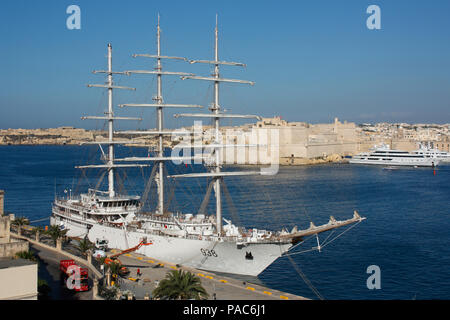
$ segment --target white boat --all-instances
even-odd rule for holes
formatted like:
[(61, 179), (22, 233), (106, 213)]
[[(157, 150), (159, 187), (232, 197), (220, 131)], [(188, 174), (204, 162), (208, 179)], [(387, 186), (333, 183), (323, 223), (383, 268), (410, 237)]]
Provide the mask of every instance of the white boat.
[[(205, 197), (198, 212), (185, 213), (169, 211), (164, 196), (165, 162), (182, 158), (166, 157), (163, 153), (163, 136), (173, 133), (162, 127), (163, 108), (189, 108), (201, 106), (167, 104), (162, 101), (161, 75), (177, 75), (187, 79), (207, 80), (214, 82), (214, 100), (210, 109), (212, 113), (177, 115), (191, 117), (208, 117), (214, 120), (215, 130), (219, 132), (220, 119), (226, 117), (240, 117), (221, 112), (219, 101), (219, 83), (226, 82), (253, 84), (249, 81), (219, 78), (219, 65), (245, 66), (241, 63), (220, 61), (218, 57), (218, 29), (216, 20), (215, 37), (215, 59), (211, 61), (205, 60), (189, 60), (190, 63), (206, 63), (214, 66), (213, 77), (198, 77), (188, 73), (162, 71), (161, 60), (166, 59), (189, 61), (185, 58), (162, 56), (160, 48), (160, 29), (158, 17), (157, 34), (157, 55), (146, 54), (134, 55), (156, 59), (157, 63), (156, 71), (139, 70), (120, 72), (112, 71), (112, 47), (108, 44), (108, 71), (97, 71), (107, 74), (108, 80), (105, 85), (90, 85), (94, 87), (102, 87), (108, 90), (108, 111), (104, 117), (83, 117), (87, 119), (105, 119), (109, 124), (108, 142), (102, 143), (108, 145), (108, 155), (103, 154), (104, 164), (98, 165), (79, 166), (78, 168), (99, 168), (108, 174), (108, 192), (90, 188), (87, 193), (76, 196), (71, 195), (55, 199), (52, 209), (51, 223), (68, 230), (68, 236), (79, 237), (87, 236), (94, 243), (100, 239), (108, 240), (108, 247), (124, 250), (136, 245), (145, 238), (153, 244), (141, 247), (137, 252), (151, 258), (210, 271), (255, 276), (259, 274), (278, 258), (302, 242), (304, 238), (365, 220), (355, 211), (351, 219), (337, 221), (332, 216), (327, 224), (316, 226), (312, 223), (308, 229), (302, 230), (295, 228), (290, 232), (284, 230), (272, 231), (238, 227), (222, 217), (222, 205), (221, 188), (226, 177), (260, 173), (255, 171), (249, 172), (222, 172), (218, 152), (214, 153), (209, 165), (205, 166), (209, 171), (203, 173), (175, 175), (171, 179), (195, 177), (211, 177)], [(119, 117), (114, 116), (112, 105), (112, 89), (134, 89), (114, 85), (112, 77), (117, 74), (133, 74), (132, 73), (157, 74), (157, 93), (154, 104), (125, 104), (121, 107), (152, 107), (157, 109), (157, 131), (121, 131), (130, 134), (147, 134), (159, 137), (157, 156), (141, 158), (133, 157), (115, 159), (114, 146), (118, 144), (132, 143), (133, 141), (119, 141), (114, 139), (113, 121), (118, 120), (139, 120), (135, 118)], [(116, 168), (147, 166), (154, 163), (148, 183), (156, 182), (158, 197), (157, 209), (153, 212), (145, 212), (143, 208), (147, 195), (126, 196), (116, 193), (114, 175)], [(213, 189), (216, 200), (215, 213), (207, 214), (205, 208)], [(220, 149), (221, 143), (216, 133), (215, 142)], [(240, 116), (246, 118), (251, 116)]]
[(423, 154), (411, 153), (407, 151), (397, 150), (391, 149), (389, 145), (383, 144), (379, 146), (375, 146), (368, 152), (360, 153), (352, 157), (349, 161), (349, 163), (356, 164), (381, 165), (396, 166), (429, 167), (434, 167), (439, 165), (440, 161), (436, 156), (427, 156)]
[(450, 153), (438, 149), (434, 149), (429, 147), (422, 144), (420, 144), (418, 149), (413, 151), (413, 154), (422, 155), (428, 158), (435, 158), (441, 161), (442, 162), (450, 162)]

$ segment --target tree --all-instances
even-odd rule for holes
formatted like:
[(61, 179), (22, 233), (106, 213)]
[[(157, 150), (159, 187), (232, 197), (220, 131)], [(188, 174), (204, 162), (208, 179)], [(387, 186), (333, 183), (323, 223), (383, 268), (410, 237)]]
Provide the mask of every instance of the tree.
[[(33, 227), (31, 231), (31, 235), (36, 236), (39, 232), (39, 236), (40, 235), (44, 233), (44, 229), (40, 226), (35, 226), (37, 227)], [(39, 239), (35, 239), (38, 240), (39, 242)]]
[(196, 277), (193, 273), (187, 271), (179, 270), (173, 270), (166, 274), (166, 278), (161, 281), (158, 286), (153, 292), (154, 298), (167, 299), (178, 299), (182, 300), (189, 299), (194, 299), (199, 300), (208, 298), (208, 294), (201, 284), (200, 278)]
[(38, 232), (41, 233), (45, 232), (44, 231), (44, 228), (40, 226), (35, 226), (37, 227), (33, 227), (32, 231), (31, 229), (31, 234), (34, 235)]
[(85, 237), (84, 239), (80, 240), (77, 246), (77, 248), (81, 253), (84, 257), (87, 257), (88, 253), (89, 250), (94, 247), (93, 243), (92, 243)]
[(116, 261), (113, 261), (109, 263), (108, 267), (110, 271), (111, 275), (111, 277), (113, 280), (115, 285), (118, 285), (119, 275), (120, 277), (120, 271), (122, 267), (122, 265), (121, 263)]
[(17, 217), (10, 223), (13, 225), (17, 226), (18, 230), (18, 234), (21, 235), (21, 231), (22, 226), (27, 225), (29, 225), (29, 220), (27, 218), (23, 217)]
[(52, 239), (52, 241), (53, 239), (55, 246), (58, 239), (65, 237), (66, 234), (68, 230), (67, 229), (63, 230), (61, 230), (59, 226), (53, 225), (48, 228), (48, 229), (45, 233), (49, 235)]

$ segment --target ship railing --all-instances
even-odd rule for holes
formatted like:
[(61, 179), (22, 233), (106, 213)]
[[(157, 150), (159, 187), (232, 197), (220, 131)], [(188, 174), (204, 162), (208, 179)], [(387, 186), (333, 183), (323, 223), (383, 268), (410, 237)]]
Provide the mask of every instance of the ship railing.
[[(137, 213), (136, 218), (158, 222), (175, 223), (176, 223), (173, 219), (155, 215), (153, 214), (149, 215), (145, 214), (138, 214)], [(206, 224), (211, 224), (211, 221), (207, 218), (206, 218), (199, 220), (194, 217), (195, 218), (189, 219), (177, 218), (179, 223), (186, 225), (193, 224), (191, 225)]]

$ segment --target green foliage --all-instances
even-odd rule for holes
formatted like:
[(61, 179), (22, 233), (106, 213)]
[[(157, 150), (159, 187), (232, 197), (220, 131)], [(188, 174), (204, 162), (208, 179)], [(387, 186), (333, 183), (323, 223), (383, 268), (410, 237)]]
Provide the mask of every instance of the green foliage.
[(119, 288), (113, 287), (108, 287), (105, 285), (101, 286), (99, 286), (99, 295), (106, 300), (116, 300), (118, 289)]
[(24, 225), (29, 225), (29, 220), (25, 217), (16, 217), (11, 223), (12, 225), (16, 225), (16, 226), (20, 227)]
[(166, 274), (166, 278), (161, 281), (158, 286), (153, 292), (154, 298), (167, 299), (181, 299), (179, 300), (194, 299), (199, 300), (208, 298), (208, 294), (201, 284), (200, 278), (196, 277), (193, 273), (187, 271), (179, 270), (173, 270)]
[(31, 234), (35, 235), (38, 231), (40, 234), (44, 233), (44, 229), (40, 226), (38, 226), (34, 227), (31, 231)]
[(67, 229), (63, 230), (60, 229), (59, 226), (55, 225), (51, 225), (45, 233), (51, 237), (55, 244), (56, 246), (56, 241), (60, 238), (61, 238), (65, 237), (68, 230)]
[(103, 257), (97, 257), (96, 259), (99, 263), (101, 265), (105, 265), (105, 260), (108, 258), (105, 256)]
[(35, 262), (37, 261), (37, 260), (34, 254), (30, 251), (19, 251), (21, 252), (17, 252), (16, 255), (17, 258), (20, 258), (28, 260)]
[(49, 294), (51, 291), (51, 289), (47, 282), (47, 281), (44, 280), (39, 278), (38, 281), (38, 299), (47, 299), (49, 298)]
[(93, 243), (92, 243), (86, 237), (84, 238), (85, 239), (79, 240), (78, 246), (77, 244), (77, 248), (82, 254), (82, 255), (86, 257), (88, 253), (88, 251), (94, 247)]
[(109, 263), (108, 267), (111, 273), (111, 277), (114, 282), (114, 283), (117, 287), (119, 285), (120, 275), (120, 271), (122, 267), (122, 265), (120, 262), (116, 261), (113, 261)]
[(29, 220), (27, 218), (23, 217), (16, 217), (11, 223), (11, 225), (13, 225), (17, 227), (17, 231), (20, 236), (22, 230), (22, 226), (27, 225), (29, 225)]

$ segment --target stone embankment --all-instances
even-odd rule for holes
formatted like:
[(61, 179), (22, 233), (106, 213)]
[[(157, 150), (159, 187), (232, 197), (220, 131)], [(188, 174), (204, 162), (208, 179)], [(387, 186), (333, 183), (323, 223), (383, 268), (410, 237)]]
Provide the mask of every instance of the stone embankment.
[(290, 157), (280, 158), (280, 165), (312, 165), (316, 164), (333, 163), (340, 163), (346, 160), (340, 155), (338, 154), (333, 154), (324, 157), (311, 159), (306, 158)]

